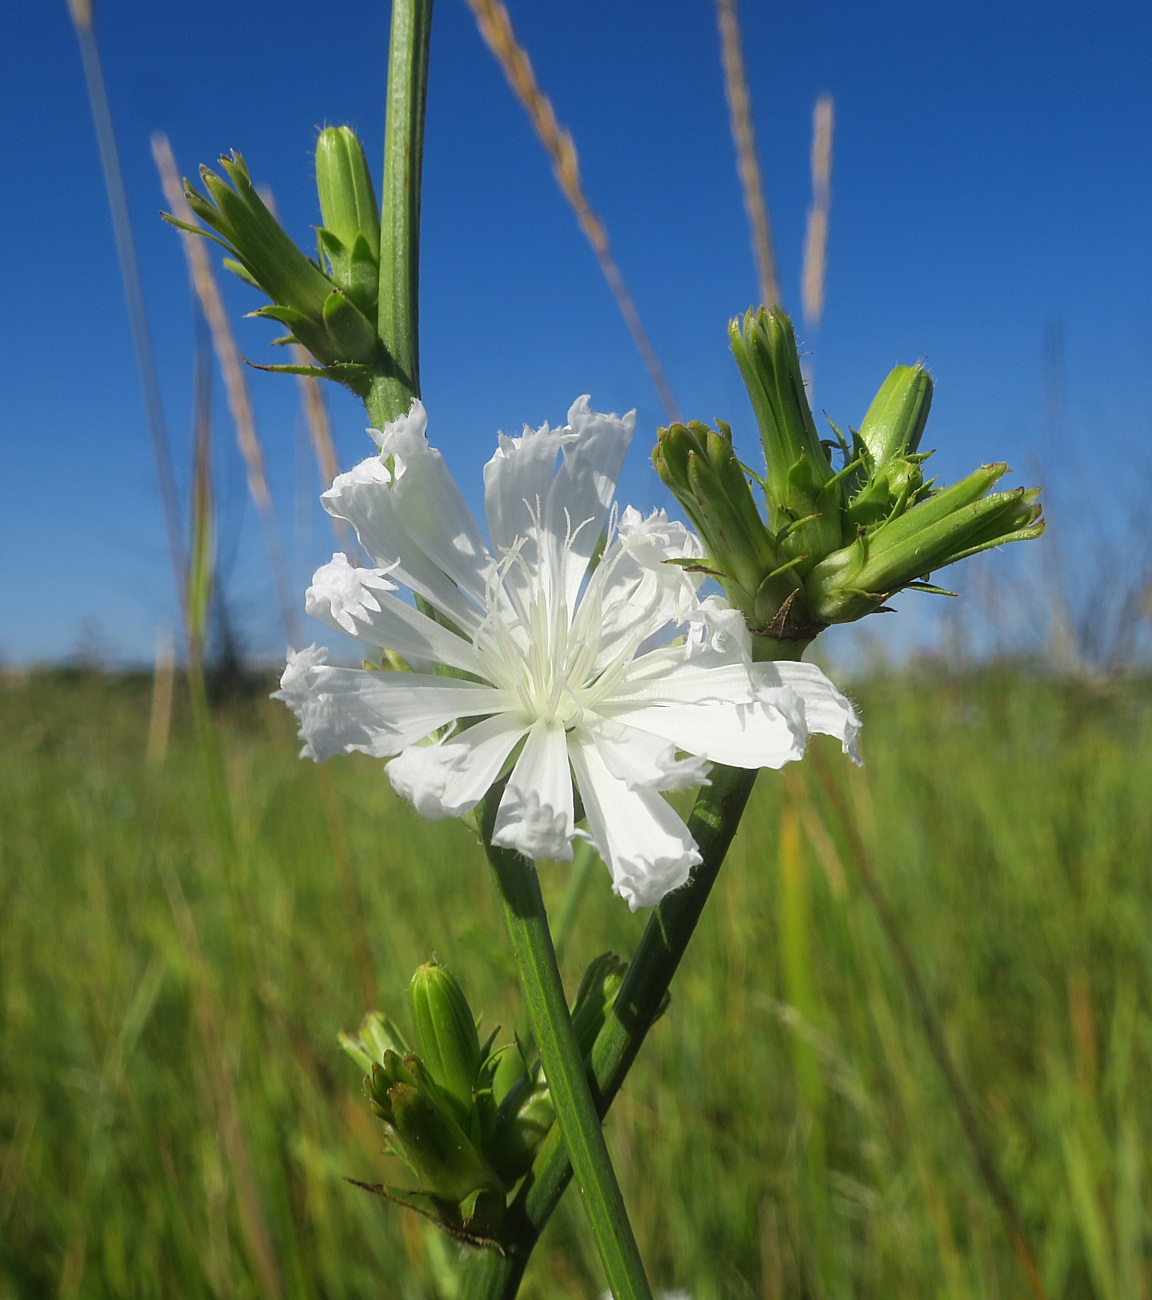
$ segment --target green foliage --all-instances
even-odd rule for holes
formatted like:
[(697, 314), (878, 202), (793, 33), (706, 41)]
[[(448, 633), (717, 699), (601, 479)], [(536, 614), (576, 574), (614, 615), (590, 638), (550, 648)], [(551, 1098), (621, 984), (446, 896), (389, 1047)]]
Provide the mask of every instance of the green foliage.
[[(462, 823), (426, 823), (393, 796), (377, 762), (353, 757), (329, 767), (352, 869), (334, 852), (317, 769), (298, 759), (289, 716), (260, 698), (215, 715), (235, 820), (236, 856), (222, 862), (190, 721), (179, 713), (164, 764), (145, 761), (151, 681), (78, 672), (0, 678), (0, 1193), (0, 1296), (262, 1296), (272, 1269), (285, 1296), (450, 1298), (459, 1248), (420, 1219), (346, 1184), (404, 1181), (360, 1092), (362, 1070), (339, 1049), (337, 1030), (361, 1020), (365, 984), (388, 1006), (430, 949), (466, 979), (471, 1006), (506, 1038), (523, 1026), (483, 850)], [(925, 673), (870, 679), (855, 691), (866, 719), (863, 771), (838, 773), (1033, 1241), (1052, 1300), (1127, 1298), (1152, 1291), (1149, 1232), (1152, 1046), (1152, 882), (1146, 854), (1152, 839), (1152, 691), (1145, 682), (1096, 691), (1004, 669), (964, 677)], [(640, 1057), (607, 1125), (633, 1221), (657, 1288), (687, 1288), (697, 1300), (755, 1297), (1004, 1297), (1025, 1290), (877, 922), (839, 845), (813, 764), (764, 777), (660, 1021)], [(548, 1229), (526, 1278), (525, 1297), (596, 1296), (602, 1283), (574, 1193)], [(569, 991), (598, 952), (631, 952), (641, 926), (595, 873), (564, 956)], [(554, 909), (569, 867), (541, 871)]]

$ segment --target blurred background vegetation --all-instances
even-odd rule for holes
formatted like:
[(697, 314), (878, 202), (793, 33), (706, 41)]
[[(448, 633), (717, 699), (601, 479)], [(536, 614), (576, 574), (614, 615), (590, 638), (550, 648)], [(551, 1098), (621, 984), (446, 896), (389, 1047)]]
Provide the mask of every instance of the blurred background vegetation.
[[(704, 1300), (745, 1296), (1008, 1297), (1027, 1291), (828, 795), (837, 790), (892, 907), (1035, 1251), (1047, 1295), (1122, 1300), (1152, 1293), (1149, 1245), (1152, 911), (1152, 693), (1145, 678), (1087, 681), (1002, 664), (960, 670), (942, 663), (867, 674), (851, 687), (865, 717), (865, 767), (850, 771), (831, 746), (818, 762), (764, 775), (672, 996), (606, 1126), (654, 1282)], [(452, 1296), (458, 1247), (419, 1219), (342, 1182), (396, 1177), (379, 1154), (382, 1134), (334, 1037), (373, 1002), (403, 1018), (406, 979), (434, 944), (490, 1024), (518, 1025), (515, 988), (483, 852), (461, 823), (427, 824), (393, 795), (376, 762), (354, 758), (332, 765), (328, 789), (297, 755), (290, 714), (265, 698), (269, 680), (235, 678), (213, 714), (235, 815), (236, 853), (222, 854), (179, 679), (170, 737), (157, 720), (153, 680), (79, 668), (5, 676), (0, 700), (0, 1296)], [(598, 1266), (572, 1193), (547, 1232), (523, 1292), (539, 1298), (599, 1295)], [(605, 947), (628, 953), (645, 918), (627, 913), (598, 872), (564, 957), (570, 980)], [(558, 900), (567, 868), (541, 871), (551, 901)]]

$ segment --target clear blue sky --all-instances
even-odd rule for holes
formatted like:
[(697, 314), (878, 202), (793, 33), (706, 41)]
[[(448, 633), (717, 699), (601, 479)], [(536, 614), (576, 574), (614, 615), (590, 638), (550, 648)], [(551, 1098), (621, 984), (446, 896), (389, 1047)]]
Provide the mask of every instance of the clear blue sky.
[[(929, 435), (939, 473), (953, 478), (984, 460), (1009, 459), (1021, 478), (1043, 474), (1058, 504), (1087, 484), (1093, 509), (1107, 511), (1106, 466), (1125, 465), (1125, 494), (1152, 478), (1148, 376), (1152, 368), (1152, 8), (1136, 3), (744, 4), (741, 11), (756, 126), (786, 304), (798, 312), (812, 105), (822, 90), (835, 95), (836, 129), (827, 310), (811, 336), (817, 403), (841, 423), (856, 423), (892, 364), (925, 358), (938, 383)], [(157, 624), (174, 620), (174, 604), (141, 401), (79, 57), (64, 0), (13, 8), (0, 54), (6, 264), (0, 314), (6, 377), (0, 398), (0, 661), (63, 658), (98, 628), (106, 647), (125, 660), (150, 658)], [(600, 409), (639, 408), (638, 435), (621, 494), (640, 506), (665, 500), (645, 460), (662, 412), (594, 260), (552, 179), (548, 163), (461, 0), (436, 0), (425, 162), (422, 304), (423, 385), (432, 433), (473, 501), (497, 430), (562, 418), (572, 398), (587, 391)], [(560, 119), (574, 134), (587, 187), (686, 415), (729, 418), (751, 455), (752, 418), (724, 339), (726, 319), (754, 302), (757, 287), (731, 145), (712, 0), (512, 4), (510, 11)], [(388, 5), (204, 0), (162, 6), (104, 0), (97, 17), (182, 485), (187, 479), (194, 326), (177, 236), (163, 225), (148, 136), (166, 130), (184, 172), (234, 147), (275, 194), (286, 226), (305, 244), (317, 219), (310, 159), (317, 126), (347, 121), (361, 132), (373, 161), (381, 152)], [(293, 381), (252, 374), (259, 425), (298, 592), (332, 545), (314, 499)], [(243, 635), (254, 652), (278, 653), (283, 640), (253, 512), (218, 388), (219, 486), (227, 589)], [(1062, 433), (1045, 427), (1041, 337), (1050, 318), (1065, 328), (1067, 415)], [(255, 360), (273, 360), (267, 324), (238, 319), (261, 300), (236, 282), (226, 288), (243, 350)], [(330, 401), (346, 466), (370, 451), (359, 406), (333, 389)]]

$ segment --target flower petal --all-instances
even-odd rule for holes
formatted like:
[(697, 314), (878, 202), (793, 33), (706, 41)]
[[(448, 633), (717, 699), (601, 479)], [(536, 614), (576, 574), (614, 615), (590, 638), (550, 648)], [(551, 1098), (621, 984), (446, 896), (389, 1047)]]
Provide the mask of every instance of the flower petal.
[(539, 430), (533, 430), (526, 426), (520, 437), (510, 437), (500, 433), (497, 451), (484, 468), (485, 506), (490, 540), (496, 556), (508, 552), (535, 529), (541, 518), (555, 477), (557, 457), (565, 444), (573, 441), (577, 435), (563, 428), (553, 430), (545, 423)]
[(463, 717), (482, 716), (507, 711), (508, 695), (490, 686), (423, 674), (334, 667), (322, 663), (326, 652), (313, 649), (291, 656), (276, 697), (285, 700), (301, 720), (300, 737), (306, 742), (302, 753), (320, 761), (337, 754), (358, 751), (384, 758), (394, 755), (448, 723)]
[[(425, 436), (423, 408), (417, 399), (408, 415), (387, 425), (379, 439), (381, 461), (391, 469), (391, 494), (397, 519), (412, 542), (474, 600), (483, 602), (493, 564), (475, 521), (440, 452), (429, 445)], [(418, 407), (421, 418), (413, 418)]]
[(413, 803), (420, 814), (431, 819), (459, 816), (475, 807), (496, 780), (505, 761), (527, 729), (522, 723), (501, 714), (486, 719), (432, 745), (411, 745), (388, 763), (387, 772), (395, 791)]
[(670, 665), (668, 651), (655, 651), (636, 661), (637, 680), (632, 680), (596, 707), (601, 715), (665, 739), (688, 753), (728, 765), (746, 768), (779, 767), (802, 756), (807, 735), (803, 703), (794, 691), (771, 677), (766, 681), (757, 680), (744, 663), (699, 665), (689, 658)]
[(614, 892), (628, 901), (631, 908), (653, 905), (687, 880), (692, 867), (701, 861), (701, 856), (684, 822), (660, 795), (650, 790), (630, 789), (624, 780), (612, 775), (600, 753), (594, 736), (580, 727), (569, 737), (568, 752), (586, 813), (591, 838), (612, 874)]
[(289, 650), (287, 665), (281, 678), (281, 689), (272, 696), (286, 702), (301, 723), (297, 734), (304, 742), (299, 756), (323, 761), (337, 754), (360, 752), (381, 756), (388, 751), (382, 729), (374, 715), (356, 707), (347, 708), (344, 701), (345, 692), (338, 686), (335, 694), (321, 690), (320, 682), (339, 683), (342, 676), (364, 671), (334, 668), (326, 666), (327, 650), (313, 646), (299, 652)]
[(380, 459), (372, 456), (345, 473), (338, 475), (321, 499), (330, 514), (351, 524), (364, 548), (377, 564), (417, 594), (427, 599), (465, 631), (471, 633), (481, 624), (482, 616), (476, 605), (465, 597), (453, 579), (418, 546), (408, 534), (407, 523), (397, 516), (392, 473)]
[(512, 772), (498, 810), (492, 837), (492, 844), (516, 850), (533, 859), (572, 860), (574, 805), (565, 730), (555, 722), (536, 721), (529, 733), (523, 750)]
[(610, 773), (615, 777), (624, 781), (629, 789), (649, 789), (658, 791), (689, 788), (706, 782), (708, 762), (698, 757), (676, 758), (677, 746), (661, 737), (606, 719), (599, 719), (590, 730), (594, 731), (596, 747)]
[(572, 537), (564, 575), (568, 608), (574, 608), (590, 559), (606, 520), (614, 492), (635, 427), (636, 411), (628, 412), (623, 418), (589, 410), (589, 396), (577, 398), (568, 412), (568, 429), (578, 437), (563, 447), (563, 462), (549, 491), (544, 523), (550, 534), (561, 539)]
[(595, 634), (600, 644), (590, 676), (595, 676), (621, 655), (631, 656), (665, 635), (670, 624), (679, 624), (695, 616), (698, 606), (695, 591), (700, 579), (669, 560), (700, 557), (702, 549), (696, 538), (677, 522), (668, 520), (664, 511), (654, 511), (646, 518), (630, 507), (622, 513), (615, 537), (606, 549), (585, 590), (574, 621), (574, 636), (585, 638)]
[(472, 642), (447, 629), (394, 595), (396, 586), (381, 569), (355, 568), (343, 553), (337, 553), (330, 562), (317, 570), (306, 596), (306, 612), (335, 628), (376, 646), (391, 650), (407, 658), (444, 663), (477, 675), (483, 675)]
[(841, 741), (843, 750), (857, 764), (861, 763), (857, 743), (861, 722), (853, 705), (814, 663), (781, 661), (752, 664), (751, 671), (755, 679), (770, 689), (778, 685), (790, 688), (802, 699), (807, 731), (833, 736)]

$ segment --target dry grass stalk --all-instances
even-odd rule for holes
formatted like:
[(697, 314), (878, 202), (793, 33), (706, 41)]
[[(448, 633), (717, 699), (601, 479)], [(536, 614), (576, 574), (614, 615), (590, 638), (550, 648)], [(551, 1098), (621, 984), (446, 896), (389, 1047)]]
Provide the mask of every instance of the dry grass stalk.
[(90, 0), (68, 0), (68, 7), (73, 22), (78, 30), (89, 31), (92, 27), (92, 8)]
[(753, 250), (757, 266), (761, 299), (765, 306), (780, 304), (781, 298), (772, 243), (771, 229), (763, 182), (757, 157), (748, 88), (735, 0), (716, 0), (726, 92), (745, 206), (751, 229)]
[(124, 181), (90, 0), (69, 0), (69, 7), (80, 48), (93, 123), (97, 139), (121, 275), (141, 386), (164, 520), (175, 589), (182, 614), (185, 604), (186, 560), (177, 489), (145, 299)]
[[(339, 470), (330, 420), (318, 378), (306, 375), (297, 375), (306, 423), (324, 488), (330, 487)], [(315, 365), (314, 359), (300, 344), (292, 344), (292, 363), (299, 366)]]
[[(241, 454), (245, 463), (249, 491), (257, 508), (286, 635), (295, 644), (298, 622), (290, 592), (287, 564), (267, 481), (264, 458), (257, 434), (242, 363), (211, 263), (202, 240), (186, 232), (180, 232), (192, 284), (207, 321), (221, 372)], [(167, 137), (159, 132), (152, 137), (152, 148), (167, 203), (178, 220), (197, 224), (185, 198), (176, 163)]]
[(831, 95), (823, 94), (818, 98), (814, 109), (811, 160), (813, 202), (809, 210), (805, 244), (802, 280), (802, 305), (806, 325), (812, 330), (818, 326), (824, 308), (827, 246), (831, 197), (831, 178), (834, 107)]
[(499, 63), (509, 83), (525, 109), (537, 135), (552, 161), (554, 175), (594, 252), (670, 421), (681, 419), (672, 390), (610, 248), (606, 229), (587, 199), (582, 186), (577, 152), (570, 133), (558, 123), (551, 103), (538, 84), (529, 57), (516, 38), (507, 9), (499, 0), (467, 0), (482, 36)]
[[(331, 424), (320, 380), (309, 375), (297, 375), (306, 425), (324, 489), (330, 487), (339, 470)], [(349, 525), (344, 520), (329, 516), (332, 528), (338, 543), (345, 548), (354, 564), (356, 553), (355, 538)], [(304, 366), (316, 364), (310, 354), (300, 344), (292, 344), (291, 351), (293, 364)]]

